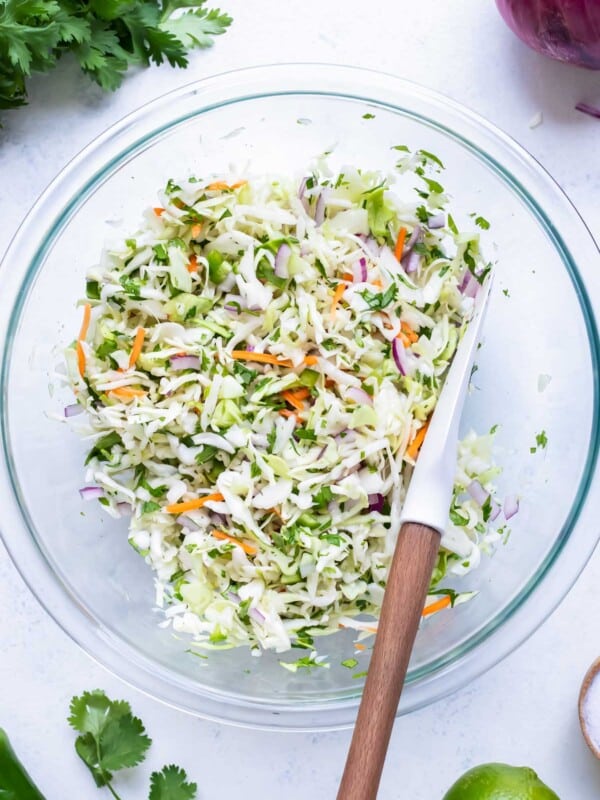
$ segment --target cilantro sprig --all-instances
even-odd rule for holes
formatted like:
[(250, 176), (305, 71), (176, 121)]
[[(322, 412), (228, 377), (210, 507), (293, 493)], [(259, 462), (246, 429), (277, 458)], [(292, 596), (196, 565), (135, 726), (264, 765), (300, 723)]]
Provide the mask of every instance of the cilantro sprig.
[[(114, 772), (136, 766), (144, 760), (151, 743), (141, 720), (133, 715), (128, 702), (110, 700), (102, 690), (94, 690), (72, 698), (68, 722), (80, 734), (75, 741), (76, 752), (89, 769), (97, 786), (107, 788), (115, 800), (121, 800), (112, 784)], [(195, 800), (197, 789), (196, 784), (188, 781), (185, 771), (173, 764), (151, 774), (149, 800)]]
[(62, 55), (70, 51), (84, 73), (106, 90), (115, 90), (121, 85), (124, 75), (131, 66), (149, 66), (152, 62), (160, 64), (166, 61), (171, 65), (183, 68), (188, 65), (188, 51), (212, 46), (214, 36), (223, 34), (232, 22), (231, 17), (217, 9), (206, 9), (204, 0), (75, 0), (0, 0), (0, 109), (14, 108), (27, 103), (26, 81), (34, 72), (46, 72), (54, 68)]

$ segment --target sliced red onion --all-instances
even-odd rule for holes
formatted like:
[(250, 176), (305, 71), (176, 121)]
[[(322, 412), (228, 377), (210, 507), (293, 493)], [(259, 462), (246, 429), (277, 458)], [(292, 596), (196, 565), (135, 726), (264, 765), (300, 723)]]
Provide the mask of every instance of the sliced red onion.
[(381, 513), (383, 511), (384, 501), (384, 497), (381, 493), (368, 494), (369, 510), (374, 511)]
[(232, 314), (237, 314), (241, 313), (239, 308), (232, 305), (226, 304), (225, 303), (224, 308), (225, 310)]
[(123, 515), (132, 515), (132, 506), (127, 502), (122, 501), (117, 503), (116, 507), (119, 512)]
[(436, 229), (445, 227), (446, 223), (446, 213), (441, 212), (429, 217), (428, 226), (431, 229)]
[(255, 350), (255, 346), (250, 344), (247, 344), (245, 348), (247, 352), (252, 352)]
[(458, 286), (458, 290), (463, 293), (469, 284), (471, 279), (471, 273), (469, 269), (465, 269), (464, 273)]
[(347, 391), (347, 395), (351, 398), (356, 402), (362, 404), (373, 405), (373, 399), (367, 392), (360, 388), (352, 386)]
[(264, 624), (266, 618), (257, 608), (251, 607), (248, 612), (249, 616), (251, 616), (254, 620), (260, 624)]
[(306, 176), (301, 182), (298, 191), (298, 196), (306, 213), (309, 214), (309, 202), (306, 196), (307, 183), (308, 179)]
[(316, 460), (318, 461), (322, 458), (326, 451), (328, 447), (328, 444), (325, 444), (321, 449), (318, 454)]
[(191, 517), (184, 513), (177, 518), (177, 522), (184, 528), (190, 531), (197, 531), (201, 529), (201, 526)]
[(170, 360), (173, 370), (180, 371), (188, 369), (197, 370), (201, 370), (201, 364), (200, 360), (197, 356), (189, 355), (177, 355), (171, 357)]
[(501, 511), (501, 507), (493, 498), (491, 501), (491, 507), (490, 518), (489, 516), (490, 521), (495, 521), (499, 515)]
[(240, 604), (241, 600), (240, 596), (236, 593), (228, 590), (227, 594), (228, 598), (234, 602)]
[(66, 406), (64, 409), (64, 418), (70, 418), (78, 415), (84, 413), (84, 408), (80, 404), (77, 403)]
[(314, 220), (316, 225), (319, 226), (324, 222), (325, 216), (325, 209), (326, 201), (327, 197), (325, 188), (318, 195), (315, 209), (315, 213)]
[(365, 240), (365, 248), (368, 254), (373, 257), (378, 257), (380, 253), (381, 249), (375, 238), (369, 235)]
[(79, 493), (82, 500), (86, 501), (90, 501), (104, 496), (104, 491), (101, 487), (95, 486), (87, 486), (79, 489)]
[(419, 269), (421, 262), (421, 258), (420, 254), (413, 250), (406, 256), (408, 257), (402, 259), (402, 264), (405, 270), (409, 274), (415, 272)]
[(583, 102), (580, 102), (574, 107), (579, 111), (595, 118), (600, 118), (600, 108), (591, 105)]
[(400, 339), (397, 338), (392, 341), (392, 352), (394, 360), (399, 371), (404, 376), (407, 374), (408, 368), (408, 362), (405, 349)]
[(367, 266), (366, 259), (362, 257), (354, 262), (352, 266), (353, 281), (356, 283), (361, 282), (367, 282)]
[(481, 483), (477, 480), (473, 480), (466, 489), (468, 493), (479, 506), (483, 506), (489, 497), (489, 493), (482, 487)]
[(276, 276), (282, 278), (289, 278), (288, 267), (288, 263), (292, 252), (290, 246), (283, 242), (278, 249), (274, 263), (274, 271)]
[(422, 230), (420, 225), (416, 225), (411, 234), (409, 238), (406, 242), (403, 249), (403, 260), (408, 257), (419, 240)]
[(468, 284), (463, 293), (465, 297), (476, 298), (479, 288), (479, 284), (475, 277), (471, 274), (471, 278)]
[(507, 495), (504, 501), (504, 515), (507, 521), (518, 513), (519, 509), (519, 500), (516, 495)]

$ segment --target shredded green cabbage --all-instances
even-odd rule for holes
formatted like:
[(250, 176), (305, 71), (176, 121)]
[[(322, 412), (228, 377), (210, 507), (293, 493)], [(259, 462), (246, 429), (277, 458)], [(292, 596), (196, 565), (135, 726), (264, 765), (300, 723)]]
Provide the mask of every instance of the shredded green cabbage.
[[(310, 648), (314, 637), (346, 626), (368, 635), (381, 603), (403, 500), (417, 452), (412, 442), (435, 408), (445, 374), (473, 304), (464, 282), (480, 280), (488, 267), (480, 255), (478, 233), (459, 233), (453, 219), (439, 216), (446, 200), (440, 183), (424, 176), (434, 157), (421, 152), (403, 155), (398, 170), (417, 175), (419, 187), (406, 198), (395, 194), (386, 176), (347, 168), (331, 178), (314, 171), (300, 182), (283, 176), (209, 181), (193, 178), (166, 185), (159, 208), (149, 209), (136, 236), (107, 251), (88, 275), (89, 331), (67, 351), (68, 376), (87, 415), (73, 422), (80, 433), (94, 436), (85, 479), (102, 490), (101, 501), (112, 516), (130, 515), (129, 540), (155, 571), (158, 604), (166, 610), (164, 624), (191, 635), (199, 646), (218, 649), (242, 645), (285, 652), (293, 644)], [(468, 573), (506, 530), (490, 523), (494, 515), (492, 437), (470, 434), (460, 445), (454, 498), (428, 601), (436, 601), (446, 578)], [(488, 498), (480, 504), (464, 491), (477, 478)], [(140, 327), (144, 332), (141, 352), (130, 368), (131, 353)], [(178, 505), (213, 495), (203, 506), (177, 513)], [(471, 597), (448, 589), (453, 604)], [(404, 237), (402, 260), (397, 259), (398, 237)], [(265, 353), (273, 363), (257, 360)]]

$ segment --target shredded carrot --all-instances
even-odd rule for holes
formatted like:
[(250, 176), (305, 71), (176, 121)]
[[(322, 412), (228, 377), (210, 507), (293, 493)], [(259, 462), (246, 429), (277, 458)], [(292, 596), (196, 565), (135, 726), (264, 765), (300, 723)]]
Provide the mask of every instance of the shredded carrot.
[(248, 182), (246, 180), (242, 180), (237, 182), (230, 185), (223, 181), (217, 181), (210, 184), (205, 188), (210, 191), (215, 191), (234, 190), (240, 188)]
[(292, 366), (292, 362), (288, 359), (282, 359), (270, 354), (251, 351), (239, 350), (234, 350), (231, 354), (234, 359), (246, 361), (253, 361), (261, 363), (266, 363), (281, 366)]
[[(293, 367), (291, 359), (282, 359), (267, 353), (261, 353), (252, 351), (240, 350), (235, 350), (230, 353), (233, 359), (247, 361), (253, 361), (261, 363), (266, 363), (284, 367)], [(307, 366), (317, 365), (318, 361), (317, 356), (308, 356), (304, 357), (303, 364)]]
[(143, 344), (145, 336), (145, 330), (143, 327), (139, 327), (136, 333), (129, 361), (129, 367), (130, 369), (134, 367), (142, 351)]
[(288, 409), (279, 409), (279, 414), (284, 417), (289, 418), (294, 417), (299, 423), (303, 421), (297, 411), (292, 411)]
[(409, 348), (411, 344), (411, 342), (407, 335), (402, 331), (400, 331), (396, 338), (401, 340), (405, 348)]
[(108, 394), (124, 401), (132, 400), (137, 397), (143, 397), (147, 395), (147, 392), (143, 390), (134, 388), (127, 386), (120, 387), (107, 391)]
[(403, 321), (401, 323), (401, 331), (407, 338), (411, 343), (417, 342), (419, 337), (409, 324)]
[(76, 351), (77, 355), (78, 369), (79, 373), (82, 378), (84, 377), (86, 363), (86, 359), (85, 355), (81, 341), (78, 340), (76, 344)]
[(422, 612), (422, 616), (425, 617), (435, 613), (451, 605), (451, 600), (449, 596), (443, 596), (442, 598), (435, 602), (425, 607)]
[(158, 217), (160, 217), (165, 211), (165, 209), (161, 207), (155, 207), (153, 210), (155, 215)]
[(208, 502), (212, 501), (217, 502), (222, 501), (224, 498), (222, 494), (217, 492), (195, 498), (196, 499), (173, 504), (166, 506), (164, 510), (168, 513), (177, 514), (192, 510), (199, 509)]
[(348, 273), (344, 273), (342, 276), (342, 279), (346, 281), (353, 282), (354, 279), (352, 274)]
[(197, 223), (192, 225), (191, 230), (191, 234), (192, 238), (197, 239), (200, 234), (202, 230), (202, 225), (199, 223)]
[(305, 387), (294, 391), (292, 390), (286, 390), (281, 393), (284, 400), (294, 408), (300, 411), (304, 410), (304, 404), (302, 401), (308, 397), (310, 393)]
[(87, 335), (89, 327), (91, 315), (91, 305), (87, 302), (84, 307), (84, 311), (82, 323), (78, 339), (81, 341), (85, 339)]
[(336, 288), (334, 294), (330, 311), (330, 319), (333, 320), (336, 314), (336, 310), (341, 298), (347, 287), (344, 283), (339, 283)]
[(366, 650), (366, 646), (364, 644), (357, 642), (354, 644), (356, 650), (362, 651)]
[(423, 442), (429, 426), (429, 419), (417, 432), (415, 436), (407, 448), (406, 455), (412, 459), (416, 459)]
[(376, 279), (372, 281), (371, 282), (371, 283), (379, 288), (383, 288), (383, 285), (381, 280), (380, 279)]
[(213, 530), (211, 533), (214, 538), (221, 540), (226, 540), (242, 548), (244, 552), (250, 555), (253, 555), (257, 553), (257, 549), (253, 546), (241, 541), (234, 537), (222, 531), (218, 530)]
[(403, 226), (399, 231), (395, 247), (394, 254), (396, 259), (400, 262), (402, 258), (404, 247), (407, 230)]
[(198, 271), (198, 267), (197, 256), (194, 254), (190, 256), (190, 259), (187, 265), (187, 269), (189, 273), (194, 273)]

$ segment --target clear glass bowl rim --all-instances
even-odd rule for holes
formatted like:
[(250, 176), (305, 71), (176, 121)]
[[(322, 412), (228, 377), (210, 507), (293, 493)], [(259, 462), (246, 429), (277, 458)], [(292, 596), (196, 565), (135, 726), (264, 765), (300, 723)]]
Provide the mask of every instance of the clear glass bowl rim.
[[(235, 70), (188, 84), (148, 103), (116, 123), (81, 151), (44, 191), (19, 228), (0, 265), (4, 288), (0, 298), (0, 350), (3, 354), (0, 378), (0, 428), (4, 458), (0, 464), (0, 481), (13, 489), (0, 515), (0, 532), (14, 563), (34, 595), (53, 618), (90, 656), (133, 686), (166, 703), (205, 718), (257, 728), (293, 730), (335, 729), (351, 726), (360, 698), (360, 686), (354, 697), (326, 703), (269, 704), (198, 690), (191, 696), (189, 683), (144, 657), (103, 628), (78, 602), (51, 568), (37, 544), (19, 494), (11, 459), (5, 398), (12, 341), (27, 292), (49, 246), (76, 211), (79, 203), (117, 164), (134, 157), (137, 150), (184, 120), (225, 105), (266, 96), (305, 94), (349, 98), (419, 116), (464, 145), (504, 179), (529, 207), (558, 249), (578, 293), (587, 328), (594, 366), (594, 417), (586, 467), (571, 514), (546, 561), (510, 605), (487, 626), (435, 664), (435, 670), (425, 676), (411, 675), (398, 713), (408, 713), (458, 689), (499, 661), (526, 639), (559, 604), (587, 562), (599, 538), (597, 521), (600, 508), (600, 473), (596, 467), (598, 451), (599, 343), (595, 320), (600, 316), (600, 282), (593, 275), (600, 272), (600, 255), (590, 232), (566, 195), (543, 168), (524, 148), (483, 118), (446, 97), (395, 76), (360, 68), (327, 64), (278, 64)], [(177, 117), (177, 100), (197, 93), (198, 105), (188, 115)], [(8, 269), (8, 264), (27, 264), (26, 272)], [(32, 235), (33, 231), (47, 231), (42, 240)], [(426, 116), (432, 109), (440, 115), (435, 119)]]

